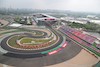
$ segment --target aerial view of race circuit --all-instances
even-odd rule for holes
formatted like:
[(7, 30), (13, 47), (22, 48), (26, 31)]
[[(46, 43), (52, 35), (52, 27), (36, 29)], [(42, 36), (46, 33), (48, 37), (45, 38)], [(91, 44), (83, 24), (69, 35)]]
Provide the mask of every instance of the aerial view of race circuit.
[[(95, 13), (77, 12), (65, 10), (49, 9), (33, 9), (27, 8), (16, 9), (10, 5), (10, 8), (6, 7), (3, 6), (5, 6), (2, 0), (2, 4), (0, 8), (0, 67), (100, 67), (100, 15), (99, 13)], [(34, 1), (34, 5), (36, 1)], [(15, 5), (17, 4), (12, 4)]]
[[(7, 62), (2, 62), (7, 64), (11, 64), (11, 66), (18, 64), (22, 61), (26, 63), (25, 64), (17, 65), (20, 67), (27, 67), (26, 62), (28, 61), (32, 63), (33, 66), (33, 63), (35, 67), (45, 66), (53, 65), (59, 63), (63, 62), (67, 60), (73, 59), (77, 55), (83, 52), (83, 55), (85, 51), (86, 52), (93, 56), (97, 58), (97, 61), (95, 58), (95, 60), (97, 63), (99, 58), (100, 60), (100, 40), (95, 37), (88, 34), (84, 33), (84, 31), (75, 29), (68, 26), (64, 25), (65, 22), (64, 21), (61, 25), (61, 20), (52, 16), (46, 14), (40, 13), (36, 13), (30, 16), (23, 16), (19, 18), (14, 18), (14, 21), (19, 23), (9, 23), (8, 21), (1, 19), (0, 20), (1, 25), (0, 28), (0, 58), (1, 62), (5, 60), (6, 61), (7, 59)], [(38, 64), (39, 62), (39, 66)], [(91, 56), (90, 57), (91, 59)]]

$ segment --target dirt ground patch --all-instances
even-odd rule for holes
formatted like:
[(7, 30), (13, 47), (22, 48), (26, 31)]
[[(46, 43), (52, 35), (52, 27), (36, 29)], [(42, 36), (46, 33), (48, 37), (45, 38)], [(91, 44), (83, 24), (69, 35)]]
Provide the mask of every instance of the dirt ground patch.
[(48, 66), (45, 67), (66, 67), (64, 66), (69, 67), (91, 67), (100, 61), (98, 60), (100, 59), (98, 59), (86, 51), (82, 49), (80, 53), (76, 56), (70, 60), (68, 61), (66, 61), (62, 63), (54, 65)]
[(0, 18), (0, 27), (6, 26), (9, 22), (5, 20), (1, 20)]

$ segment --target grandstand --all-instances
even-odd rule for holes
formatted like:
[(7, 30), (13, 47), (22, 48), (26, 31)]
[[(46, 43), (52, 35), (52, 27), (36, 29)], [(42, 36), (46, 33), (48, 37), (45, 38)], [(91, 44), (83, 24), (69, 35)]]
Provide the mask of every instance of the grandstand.
[(96, 38), (90, 35), (86, 34), (85, 34), (81, 31), (68, 27), (64, 26), (63, 26), (58, 29), (72, 39), (81, 45), (86, 48), (90, 51), (91, 51), (95, 54), (99, 56), (100, 56), (100, 41)]

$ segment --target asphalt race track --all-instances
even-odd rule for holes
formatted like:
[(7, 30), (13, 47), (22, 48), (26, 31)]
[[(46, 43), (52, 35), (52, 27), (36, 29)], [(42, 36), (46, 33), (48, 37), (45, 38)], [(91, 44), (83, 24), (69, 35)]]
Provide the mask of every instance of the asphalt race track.
[[(41, 54), (41, 52), (46, 51), (46, 50), (49, 50), (54, 48), (60, 45), (63, 42), (64, 39), (63, 38), (60, 34), (56, 32), (56, 35), (59, 36), (60, 40), (55, 45), (52, 46), (44, 49), (39, 49), (39, 50), (17, 50), (17, 49), (14, 49), (10, 47), (7, 45), (7, 41), (11, 36), (18, 35), (18, 34), (14, 34), (7, 37), (2, 40), (0, 44), (1, 46), (4, 50), (7, 50), (9, 52), (3, 55), (10, 56), (10, 57), (17, 57), (17, 58), (28, 58), (31, 57), (34, 58), (34, 57), (41, 57), (41, 56), (46, 56), (47, 54)], [(32, 38), (33, 37), (33, 38), (37, 38), (37, 36), (32, 36), (29, 33), (24, 33), (23, 35), (25, 34), (25, 35), (27, 35), (27, 36)], [(42, 38), (45, 37), (47, 35), (47, 33), (43, 32), (45, 34), (41, 36), (38, 36), (38, 38)], [(38, 30), (37, 32), (39, 32)], [(36, 30), (35, 30), (36, 31)], [(19, 34), (20, 34), (20, 33)]]
[(17, 58), (9, 57), (2, 55), (0, 55), (0, 63), (1, 63), (13, 66), (18, 67), (42, 67), (55, 64), (63, 62), (70, 59), (74, 57), (80, 52), (82, 48), (81, 47), (77, 45), (72, 42), (69, 42), (69, 45), (65, 46), (67, 47), (65, 48), (59, 52), (55, 54), (46, 56), (44, 56), (36, 58)]
[[(55, 47), (59, 45), (63, 40), (62, 36), (58, 33), (59, 34), (57, 34), (60, 38), (59, 42), (58, 42), (53, 46), (45, 49), (32, 51), (25, 51), (17, 50), (9, 48), (6, 44), (7, 39), (11, 36), (13, 36), (11, 35), (5, 38), (1, 41), (1, 47), (4, 49), (8, 50), (8, 53), (4, 54), (0, 54), (0, 63), (5, 64), (12, 66), (19, 67), (42, 67), (51, 65), (56, 64), (63, 62), (67, 60), (69, 60), (74, 57), (80, 52), (82, 48), (74, 43), (70, 41), (68, 41), (68, 45), (60, 51), (55, 54), (49, 55), (44, 54), (44, 55), (39, 54), (39, 52), (54, 48)], [(51, 29), (55, 34), (56, 32), (55, 31)], [(18, 34), (13, 34), (13, 35), (17, 35)]]
[[(4, 38), (1, 42), (0, 45), (4, 50), (8, 51), (7, 53), (1, 54), (0, 52), (0, 63), (12, 66), (19, 67), (42, 67), (51, 65), (56, 64), (63, 62), (67, 60), (69, 60), (76, 56), (81, 50), (82, 48), (74, 43), (75, 42), (69, 41), (66, 42), (68, 42), (66, 47), (63, 48), (63, 49), (56, 53), (51, 55), (43, 54), (41, 54), (41, 52), (49, 50), (54, 48), (62, 44), (63, 40), (65, 43), (66, 41), (66, 39), (62, 38), (66, 36), (62, 36), (62, 34), (60, 33), (48, 26), (48, 24), (46, 24), (47, 28), (52, 31), (55, 35), (59, 37), (60, 41), (59, 39), (58, 42), (54, 45), (50, 47), (44, 49), (34, 50), (20, 50), (14, 49), (8, 46), (6, 42), (7, 42), (8, 39), (12, 36), (20, 34), (20, 33), (17, 34), (18, 33), (14, 32), (15, 34), (13, 34)], [(38, 37), (33, 36), (29, 35), (31, 34), (25, 33), (24, 34), (30, 37), (32, 37), (36, 38)], [(47, 35), (45, 32), (43, 36), (39, 36), (38, 38), (44, 37)]]

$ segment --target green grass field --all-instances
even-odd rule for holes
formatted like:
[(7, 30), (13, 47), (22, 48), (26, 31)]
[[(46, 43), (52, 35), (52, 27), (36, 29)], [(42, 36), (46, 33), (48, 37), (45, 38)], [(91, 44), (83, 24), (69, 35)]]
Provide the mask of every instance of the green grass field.
[(30, 45), (34, 45), (41, 44), (45, 43), (51, 40), (52, 39), (40, 39), (28, 38), (29, 37), (21, 39), (20, 43), (22, 44), (26, 44), (25, 43)]
[(9, 39), (8, 44), (13, 47), (19, 48), (19, 47), (16, 42), (16, 40), (21, 39), (19, 38), (23, 38), (23, 36), (13, 36), (13, 37)]

